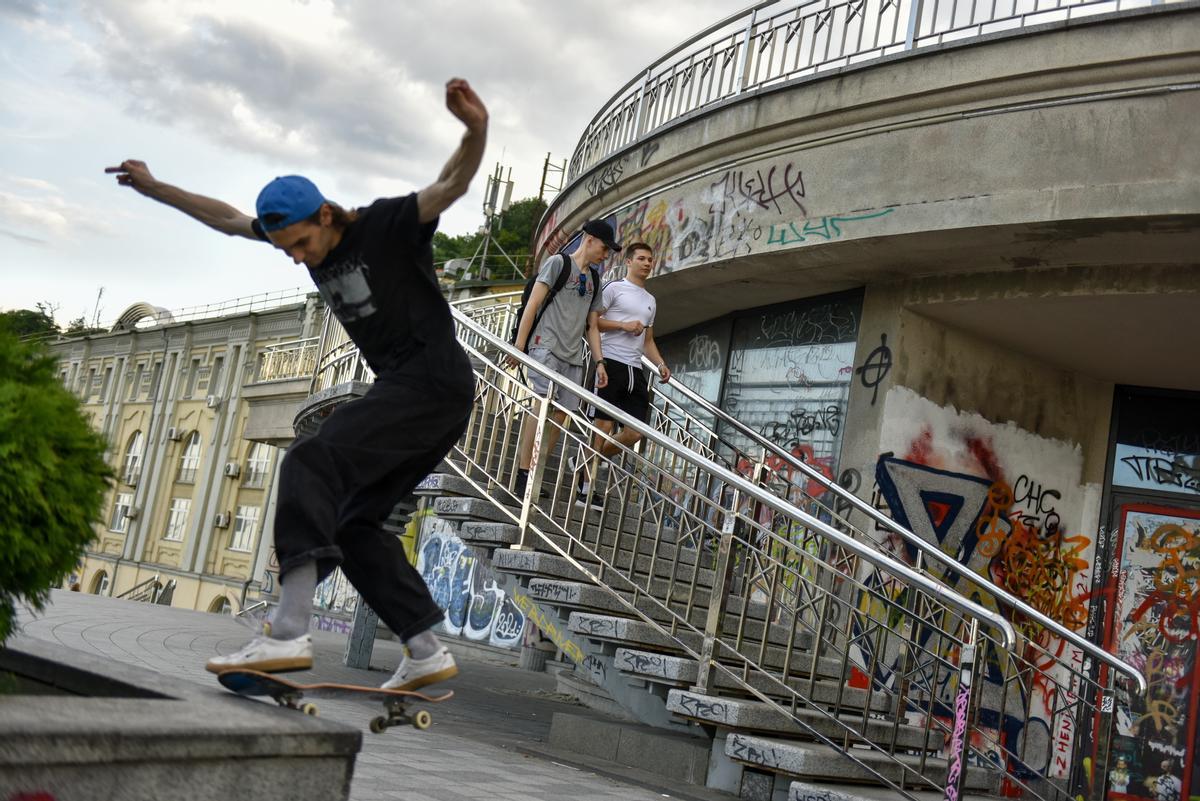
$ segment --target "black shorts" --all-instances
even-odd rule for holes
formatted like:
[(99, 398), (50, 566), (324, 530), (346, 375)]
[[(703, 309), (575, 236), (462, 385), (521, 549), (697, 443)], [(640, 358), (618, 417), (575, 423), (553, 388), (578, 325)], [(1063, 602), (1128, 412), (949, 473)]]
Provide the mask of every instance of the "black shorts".
[[(608, 384), (596, 392), (600, 397), (643, 423), (648, 417), (649, 403), (648, 378), (643, 368), (609, 360), (606, 365)], [(594, 419), (612, 419), (609, 415), (599, 409), (594, 409)]]

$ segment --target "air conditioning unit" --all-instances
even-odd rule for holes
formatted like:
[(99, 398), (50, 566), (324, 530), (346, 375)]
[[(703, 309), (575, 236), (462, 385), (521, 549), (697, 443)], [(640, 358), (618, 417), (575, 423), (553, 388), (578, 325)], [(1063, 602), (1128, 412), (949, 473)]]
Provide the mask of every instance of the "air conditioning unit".
[(220, 396), (216, 395), (208, 395), (206, 398), (206, 404), (208, 408), (218, 408), (221, 404), (221, 400)]
[(133, 520), (138, 518), (140, 514), (140, 509), (137, 507), (129, 507), (125, 512), (124, 516), (128, 519)]
[(240, 465), (235, 462), (227, 462), (224, 467), (224, 476), (235, 478), (240, 475)]
[(217, 528), (226, 528), (230, 525), (231, 515), (229, 512), (222, 512), (215, 515), (214, 522), (214, 526)]
[(178, 441), (182, 439), (183, 432), (180, 428), (172, 426), (167, 429), (167, 439), (171, 441)]

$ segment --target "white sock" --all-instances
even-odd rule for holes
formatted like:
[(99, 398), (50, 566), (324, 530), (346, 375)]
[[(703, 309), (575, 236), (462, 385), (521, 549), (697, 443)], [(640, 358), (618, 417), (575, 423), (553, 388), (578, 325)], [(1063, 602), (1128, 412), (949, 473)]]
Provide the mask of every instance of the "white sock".
[(317, 583), (317, 562), (311, 561), (292, 569), (281, 579), (280, 602), (272, 617), (270, 627), (270, 638), (283, 640), (294, 639), (308, 633), (313, 597)]
[(404, 641), (412, 658), (417, 660), (429, 658), (439, 652), (442, 646), (432, 629), (428, 629)]

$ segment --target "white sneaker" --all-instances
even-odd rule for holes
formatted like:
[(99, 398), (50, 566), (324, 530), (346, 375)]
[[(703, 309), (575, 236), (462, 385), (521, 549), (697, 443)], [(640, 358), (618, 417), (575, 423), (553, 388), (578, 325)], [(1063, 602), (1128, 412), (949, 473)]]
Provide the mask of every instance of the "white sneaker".
[(273, 639), (263, 635), (257, 636), (247, 645), (235, 653), (210, 659), (206, 664), (206, 670), (215, 673), (236, 669), (266, 672), (279, 672), (310, 669), (312, 665), (312, 641), (310, 633), (297, 638), (286, 640)]
[(382, 689), (404, 690), (409, 691), (452, 678), (459, 673), (454, 658), (445, 646), (432, 656), (418, 660), (405, 655), (392, 677), (382, 685)]

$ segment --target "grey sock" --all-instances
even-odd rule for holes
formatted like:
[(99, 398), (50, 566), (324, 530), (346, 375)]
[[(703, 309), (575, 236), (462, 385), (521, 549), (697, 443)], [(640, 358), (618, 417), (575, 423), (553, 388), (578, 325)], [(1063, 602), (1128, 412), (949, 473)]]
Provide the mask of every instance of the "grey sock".
[(283, 640), (296, 638), (308, 633), (313, 597), (317, 581), (317, 565), (315, 561), (311, 561), (292, 569), (281, 579), (280, 602), (271, 619), (270, 638)]
[(430, 629), (413, 636), (404, 642), (406, 644), (413, 659), (424, 659), (434, 655), (442, 648), (441, 643), (431, 629)]

